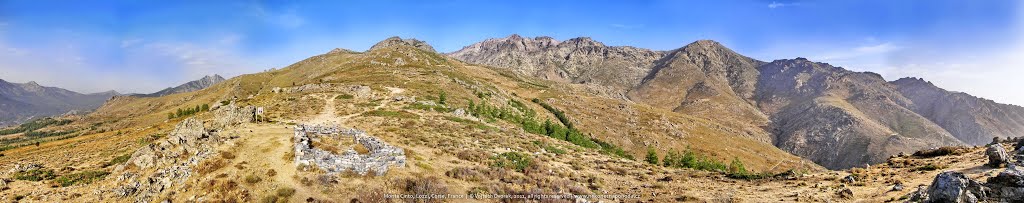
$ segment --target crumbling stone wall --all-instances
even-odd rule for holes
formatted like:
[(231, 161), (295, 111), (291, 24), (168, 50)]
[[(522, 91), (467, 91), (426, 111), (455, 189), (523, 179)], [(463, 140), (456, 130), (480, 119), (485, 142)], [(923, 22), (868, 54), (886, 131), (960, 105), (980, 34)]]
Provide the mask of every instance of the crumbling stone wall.
[[(392, 166), (401, 167), (405, 167), (406, 159), (403, 149), (388, 144), (378, 138), (369, 135), (363, 131), (355, 129), (344, 129), (334, 126), (318, 126), (299, 125), (295, 127), (295, 160), (296, 164), (316, 165), (329, 173), (345, 172), (350, 170), (361, 175), (365, 175), (372, 171), (377, 175), (384, 175)], [(369, 154), (359, 154), (353, 149), (349, 149), (341, 154), (336, 154), (325, 150), (312, 147), (309, 134), (317, 134), (329, 136), (338, 136), (342, 138), (351, 138), (357, 143), (361, 144), (369, 150)]]

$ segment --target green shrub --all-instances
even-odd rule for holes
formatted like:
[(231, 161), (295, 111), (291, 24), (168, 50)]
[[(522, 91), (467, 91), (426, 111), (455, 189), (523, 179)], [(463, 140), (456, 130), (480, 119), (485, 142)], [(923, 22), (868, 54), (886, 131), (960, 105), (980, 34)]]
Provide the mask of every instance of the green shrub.
[(33, 131), (44, 128), (50, 126), (60, 126), (68, 124), (72, 122), (72, 120), (62, 120), (51, 118), (41, 118), (43, 119), (38, 119), (27, 122), (22, 124), (17, 127), (0, 130), (0, 135), (6, 135)]
[(436, 105), (432, 105), (420, 103), (412, 103), (405, 107), (405, 109), (409, 109), (424, 110), (428, 111), (445, 112), (449, 112), (451, 111), (447, 108), (443, 106)]
[(405, 111), (394, 111), (378, 110), (374, 110), (372, 111), (366, 112), (361, 115), (367, 116), (388, 117), (400, 118), (411, 119), (418, 119), (419, 117), (418, 115)]
[(918, 167), (912, 170), (913, 171), (933, 171), (938, 170), (943, 168), (943, 167), (929, 163), (928, 165)]
[(106, 167), (123, 163), (127, 162), (131, 157), (131, 154), (126, 154), (122, 155), (115, 157), (109, 161), (104, 163), (102, 167)]
[(12, 174), (13, 178), (18, 180), (35, 181), (49, 180), (56, 177), (55, 173), (51, 170), (47, 169), (32, 169), (34, 170), (22, 171), (16, 172)]
[(261, 178), (253, 174), (249, 174), (251, 175), (247, 175), (244, 179), (245, 182), (249, 184), (253, 184), (258, 183), (263, 180)]
[(442, 105), (446, 105), (447, 103), (447, 93), (443, 91), (442, 90), (439, 94), (438, 99), (438, 103)]
[(524, 172), (529, 165), (531, 164), (532, 160), (527, 154), (515, 152), (506, 152), (491, 158), (494, 161), (491, 166), (499, 168), (506, 168), (515, 170), (520, 172)]
[(534, 141), (533, 143), (543, 148), (545, 151), (559, 155), (565, 154), (568, 153), (564, 150), (556, 147), (550, 144), (539, 141)]
[(645, 157), (645, 161), (650, 164), (654, 165), (658, 165), (659, 163), (659, 159), (657, 153), (655, 149), (651, 147), (649, 147), (647, 152), (647, 156)]
[(277, 196), (282, 197), (290, 197), (294, 194), (296, 190), (293, 188), (287, 187), (283, 187), (285, 188), (281, 188), (276, 191)]
[(913, 154), (914, 156), (926, 158), (941, 156), (954, 155), (961, 154), (966, 150), (962, 147), (956, 147), (949, 146), (945, 147), (941, 147), (936, 149), (930, 149), (918, 151)]
[(336, 97), (336, 99), (353, 99), (354, 97), (353, 95), (345, 94), (341, 94)]
[(55, 179), (55, 182), (59, 184), (60, 186), (65, 187), (80, 184), (88, 184), (93, 182), (97, 180), (101, 180), (111, 173), (104, 171), (83, 171), (85, 172), (74, 173), (60, 176)]

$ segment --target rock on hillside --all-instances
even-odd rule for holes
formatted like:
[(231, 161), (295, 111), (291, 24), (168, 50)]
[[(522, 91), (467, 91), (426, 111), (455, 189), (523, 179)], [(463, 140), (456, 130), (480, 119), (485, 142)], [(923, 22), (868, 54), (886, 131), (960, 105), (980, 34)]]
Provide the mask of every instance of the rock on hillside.
[(391, 37), (379, 42), (371, 47), (370, 50), (375, 50), (387, 47), (391, 47), (397, 45), (404, 45), (414, 47), (421, 50), (432, 52), (436, 52), (432, 46), (423, 41), (412, 38), (407, 39), (403, 39), (399, 37), (395, 36), (396, 37)]
[(549, 37), (524, 38), (518, 35), (512, 35), (504, 38), (490, 39), (463, 48), (447, 55), (466, 62), (493, 66), (508, 69), (520, 74), (529, 75), (551, 80), (567, 82), (605, 85), (615, 87), (623, 90), (639, 84), (644, 76), (652, 69), (654, 62), (664, 56), (665, 52), (656, 51), (628, 46), (607, 46), (602, 43), (587, 37), (574, 38), (564, 41), (559, 41)]
[(890, 83), (896, 86), (897, 90), (913, 102), (908, 108), (927, 118), (950, 132), (953, 136), (969, 144), (980, 145), (988, 143), (995, 137), (1015, 137), (1023, 135), (1021, 129), (1024, 129), (1024, 107), (997, 103), (991, 100), (976, 97), (965, 93), (948, 91), (938, 87), (931, 83), (919, 78), (903, 78)]

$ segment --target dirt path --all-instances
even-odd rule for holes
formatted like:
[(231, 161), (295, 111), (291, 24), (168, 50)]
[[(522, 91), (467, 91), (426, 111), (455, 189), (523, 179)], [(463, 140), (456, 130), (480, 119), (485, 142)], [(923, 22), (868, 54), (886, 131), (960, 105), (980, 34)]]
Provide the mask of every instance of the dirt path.
[[(238, 163), (243, 161), (248, 163), (249, 168), (256, 170), (251, 173), (263, 175), (268, 181), (266, 185), (268, 190), (272, 192), (282, 188), (291, 188), (296, 190), (296, 194), (291, 197), (291, 202), (302, 202), (308, 197), (315, 197), (324, 196), (315, 191), (303, 186), (301, 182), (295, 178), (298, 173), (297, 168), (290, 156), (287, 156), (293, 148), (291, 140), (294, 132), (291, 126), (279, 124), (247, 124), (241, 127), (245, 135), (241, 146), (236, 148), (238, 157), (234, 162)], [(271, 169), (277, 173), (273, 177), (264, 176)], [(244, 132), (252, 129), (252, 133)]]
[(329, 124), (340, 123), (341, 119), (336, 116), (336, 108), (335, 110), (336, 97), (339, 95), (333, 94), (325, 94), (326, 98), (325, 98), (325, 104), (323, 108), (324, 110), (319, 114), (313, 118), (308, 122), (318, 124)]

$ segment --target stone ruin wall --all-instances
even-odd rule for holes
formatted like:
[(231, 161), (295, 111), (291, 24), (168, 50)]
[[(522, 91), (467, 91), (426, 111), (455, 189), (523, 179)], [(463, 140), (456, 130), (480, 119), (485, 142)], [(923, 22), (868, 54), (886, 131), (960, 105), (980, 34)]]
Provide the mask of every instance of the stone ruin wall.
[[(297, 125), (295, 128), (295, 164), (315, 165), (329, 173), (336, 173), (348, 171), (350, 170), (361, 175), (365, 175), (372, 171), (378, 176), (383, 175), (393, 166), (400, 167), (405, 167), (406, 159), (403, 149), (387, 144), (378, 138), (371, 136), (364, 132), (356, 129), (345, 129), (334, 126), (306, 125)], [(349, 149), (341, 154), (337, 154), (321, 149), (311, 147), (312, 139), (307, 135), (311, 133), (328, 136), (339, 136), (339, 138), (351, 138), (357, 143), (361, 144), (369, 150), (368, 154), (359, 154), (353, 149)]]

